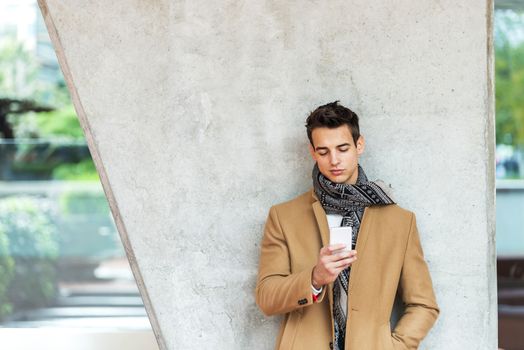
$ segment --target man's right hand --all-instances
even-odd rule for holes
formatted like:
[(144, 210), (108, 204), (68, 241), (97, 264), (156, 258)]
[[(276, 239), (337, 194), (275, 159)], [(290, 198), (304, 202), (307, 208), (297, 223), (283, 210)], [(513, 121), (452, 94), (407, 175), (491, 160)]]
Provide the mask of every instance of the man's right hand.
[(321, 248), (318, 261), (312, 272), (312, 285), (317, 289), (321, 288), (321, 287), (334, 281), (338, 276), (340, 272), (352, 264), (357, 258), (356, 254), (357, 254), (356, 250), (350, 250), (352, 251), (333, 254), (335, 252), (346, 247), (344, 244), (337, 244), (335, 245), (328, 245)]

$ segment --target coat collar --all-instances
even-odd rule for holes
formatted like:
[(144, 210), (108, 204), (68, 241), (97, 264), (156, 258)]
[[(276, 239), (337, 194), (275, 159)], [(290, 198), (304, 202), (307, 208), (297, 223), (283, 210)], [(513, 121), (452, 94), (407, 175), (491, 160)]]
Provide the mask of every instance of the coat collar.
[(329, 245), (329, 227), (326, 214), (316, 194), (312, 188), (311, 193), (313, 201), (312, 206), (317, 223), (320, 233), (321, 237), (322, 245), (323, 246)]

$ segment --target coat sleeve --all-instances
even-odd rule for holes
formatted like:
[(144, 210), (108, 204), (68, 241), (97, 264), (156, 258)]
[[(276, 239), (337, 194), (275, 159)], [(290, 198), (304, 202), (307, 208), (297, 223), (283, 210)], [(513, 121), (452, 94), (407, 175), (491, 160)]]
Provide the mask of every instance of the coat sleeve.
[[(264, 229), (264, 234), (261, 245), (261, 250), (256, 288), (256, 303), (265, 315), (283, 314), (313, 304), (311, 285), (311, 277), (314, 266), (297, 272), (291, 272), (290, 254), (285, 235), (280, 225), (277, 212), (275, 207), (271, 207)], [(315, 303), (321, 302), (325, 294), (326, 287), (323, 290)]]
[(404, 312), (392, 333), (392, 337), (396, 349), (417, 349), (422, 340), (427, 334), (437, 319), (439, 312), (428, 268), (424, 258), (417, 228), (415, 214), (412, 215), (409, 234), (400, 280), (400, 291), (405, 308)]

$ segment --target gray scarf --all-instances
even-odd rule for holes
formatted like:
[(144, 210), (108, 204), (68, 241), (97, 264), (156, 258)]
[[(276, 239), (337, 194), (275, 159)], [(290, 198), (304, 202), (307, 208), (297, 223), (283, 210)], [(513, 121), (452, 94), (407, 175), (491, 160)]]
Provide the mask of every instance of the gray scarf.
[[(355, 185), (335, 183), (331, 181), (320, 173), (317, 163), (313, 169), (313, 182), (314, 190), (322, 206), (327, 214), (338, 214), (343, 216), (341, 226), (352, 226), (352, 249), (355, 249), (359, 230), (365, 207), (376, 205), (385, 205), (394, 204), (394, 202), (381, 186), (375, 182), (368, 181), (364, 171), (360, 165), (358, 165), (358, 176)], [(333, 293), (333, 311), (335, 334), (335, 341), (334, 348), (337, 350), (344, 350), (344, 346), (346, 329), (346, 313), (340, 304), (341, 293), (344, 292), (347, 300), (350, 266), (340, 273), (334, 284)]]

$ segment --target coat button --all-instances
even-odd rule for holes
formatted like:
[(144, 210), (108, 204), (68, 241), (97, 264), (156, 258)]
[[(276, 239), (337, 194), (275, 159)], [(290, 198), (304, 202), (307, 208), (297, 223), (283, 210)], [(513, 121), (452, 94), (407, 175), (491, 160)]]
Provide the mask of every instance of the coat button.
[(332, 350), (333, 350), (333, 344), (331, 341), (329, 344), (329, 348)]
[(307, 299), (300, 299), (298, 302), (299, 305), (302, 305), (307, 304)]

